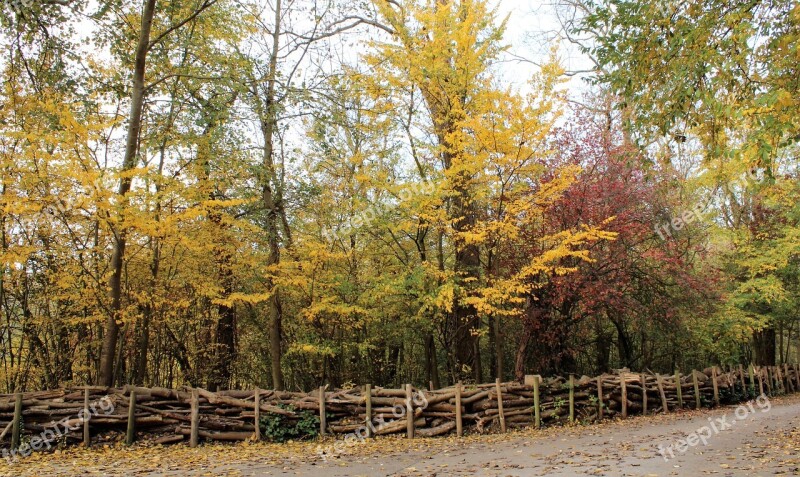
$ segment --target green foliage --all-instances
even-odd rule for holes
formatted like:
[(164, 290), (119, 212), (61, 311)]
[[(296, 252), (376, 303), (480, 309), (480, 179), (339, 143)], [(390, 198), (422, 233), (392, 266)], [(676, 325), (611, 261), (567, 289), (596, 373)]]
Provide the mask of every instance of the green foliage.
[[(263, 435), (269, 440), (273, 442), (285, 442), (289, 440), (298, 440), (313, 439), (318, 435), (320, 423), (319, 419), (312, 411), (296, 412), (298, 418), (290, 418), (286, 416), (277, 414), (268, 414), (261, 417), (260, 423)], [(284, 406), (279, 406), (290, 411), (296, 411), (292, 406)]]
[[(744, 346), (756, 331), (794, 328), (800, 303), (797, 299), (798, 267), (798, 177), (797, 144), (800, 128), (796, 119), (800, 108), (800, 85), (797, 81), (797, 46), (800, 35), (800, 6), (794, 1), (689, 0), (676, 3), (657, 0), (585, 0), (586, 13), (580, 28), (595, 40), (584, 49), (601, 65), (596, 79), (620, 98), (617, 104), (631, 134), (649, 154), (662, 160), (658, 167), (698, 171), (681, 184), (684, 193), (710, 205), (707, 242), (712, 253), (706, 265), (721, 270), (725, 295), (710, 323), (696, 323), (692, 338), (704, 349), (723, 360), (753, 359)], [(769, 365), (775, 361), (774, 353), (754, 339), (755, 359)], [(676, 214), (693, 206), (681, 201)]]

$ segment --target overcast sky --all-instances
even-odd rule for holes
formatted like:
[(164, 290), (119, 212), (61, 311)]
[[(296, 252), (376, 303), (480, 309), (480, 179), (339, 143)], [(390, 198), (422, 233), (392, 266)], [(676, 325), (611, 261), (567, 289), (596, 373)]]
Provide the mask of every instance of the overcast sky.
[[(564, 68), (568, 71), (584, 70), (590, 68), (591, 64), (587, 57), (580, 52), (577, 47), (565, 41), (557, 42), (561, 28), (552, 1), (528, 0), (498, 0), (501, 15), (508, 15), (508, 28), (505, 41), (511, 46), (511, 54), (539, 63), (546, 60), (553, 45), (558, 44), (558, 54)], [(522, 61), (508, 61), (504, 68), (506, 79), (515, 83), (523, 81), (534, 73), (536, 66)], [(585, 88), (585, 82), (579, 77), (573, 77), (566, 85), (571, 94), (580, 94)]]

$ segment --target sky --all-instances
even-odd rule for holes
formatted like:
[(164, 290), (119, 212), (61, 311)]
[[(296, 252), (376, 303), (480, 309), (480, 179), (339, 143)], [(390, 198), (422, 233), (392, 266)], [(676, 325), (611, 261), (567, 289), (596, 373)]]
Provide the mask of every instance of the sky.
[[(541, 63), (547, 59), (553, 46), (557, 45), (559, 59), (567, 72), (591, 69), (591, 62), (576, 46), (563, 39), (554, 1), (524, 0), (498, 0), (498, 10), (502, 16), (508, 16), (506, 40), (511, 47), (512, 55), (536, 63)], [(522, 61), (508, 61), (503, 68), (507, 80), (516, 83), (531, 76), (536, 70), (536, 65)], [(571, 76), (566, 86), (572, 94), (579, 94), (586, 89), (584, 76)]]

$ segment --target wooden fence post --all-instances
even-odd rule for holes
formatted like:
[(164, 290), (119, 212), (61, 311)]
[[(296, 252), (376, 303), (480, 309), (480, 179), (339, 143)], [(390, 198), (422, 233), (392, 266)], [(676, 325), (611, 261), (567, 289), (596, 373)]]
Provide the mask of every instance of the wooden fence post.
[(717, 379), (718, 377), (717, 366), (712, 366), (712, 384), (715, 404), (718, 408), (720, 405), (720, 401), (718, 385)]
[(569, 417), (570, 423), (575, 423), (575, 387), (574, 375), (570, 374), (569, 379)]
[(319, 399), (320, 403), (319, 408), (320, 432), (320, 436), (326, 435), (327, 427), (326, 405), (325, 386), (320, 386), (319, 391)]
[(199, 445), (199, 392), (195, 387), (191, 391), (191, 401), (190, 424), (190, 447), (195, 448)]
[(597, 388), (598, 410), (598, 421), (601, 421), (603, 418), (603, 397), (602, 378), (598, 376), (597, 381)]
[(662, 403), (663, 412), (665, 413), (669, 412), (667, 399), (666, 396), (663, 385), (663, 379), (660, 374), (656, 374), (657, 380), (657, 384), (660, 396)]
[(682, 391), (681, 374), (677, 369), (675, 372), (675, 378), (677, 394), (678, 401), (679, 405), (679, 409), (682, 409), (684, 405), (683, 402)]
[(755, 368), (753, 364), (751, 363), (749, 368), (748, 370), (749, 374), (750, 392), (750, 397), (754, 398), (756, 397), (755, 382)]
[(641, 385), (642, 389), (642, 413), (645, 417), (647, 415), (648, 407), (648, 400), (646, 386), (646, 377), (643, 372), (640, 376)]
[(415, 418), (413, 406), (412, 395), (412, 384), (406, 384), (406, 407), (407, 429), (407, 438), (412, 439), (415, 437)]
[(135, 423), (136, 401), (136, 392), (133, 388), (130, 392), (127, 428), (126, 439), (126, 445), (131, 446), (135, 440)]
[(541, 428), (540, 400), (539, 377), (540, 376), (536, 375), (533, 381), (534, 403), (535, 428)]
[(496, 390), (498, 407), (498, 412), (501, 431), (502, 433), (506, 433), (506, 425), (504, 413), (502, 392), (501, 389), (501, 383), (500, 378), (496, 378), (495, 386)]
[(15, 398), (14, 413), (12, 427), (11, 449), (16, 451), (19, 447), (21, 442), (22, 424), (22, 401), (23, 395), (18, 389), (15, 394)]
[(366, 420), (367, 433), (367, 437), (374, 437), (372, 429), (373, 429), (372, 405), (371, 388), (371, 384), (366, 384), (365, 391)]
[(260, 416), (260, 401), (261, 397), (260, 394), (260, 390), (257, 386), (254, 392), (254, 410), (255, 432), (255, 441), (261, 441)]
[(627, 418), (627, 387), (626, 382), (624, 376), (624, 371), (619, 374), (620, 386), (621, 386), (622, 412), (622, 419)]
[(86, 448), (90, 445), (90, 432), (89, 397), (89, 390), (87, 386), (84, 391), (84, 403), (83, 412), (84, 416), (83, 427), (83, 443)]
[(463, 435), (462, 407), (462, 384), (460, 380), (456, 385), (455, 405), (456, 407), (456, 425), (457, 437), (462, 437)]
[(697, 375), (697, 371), (693, 369), (692, 371), (692, 375), (694, 388), (695, 399), (696, 403), (696, 408), (697, 410), (701, 409), (701, 398), (699, 389), (699, 385)]

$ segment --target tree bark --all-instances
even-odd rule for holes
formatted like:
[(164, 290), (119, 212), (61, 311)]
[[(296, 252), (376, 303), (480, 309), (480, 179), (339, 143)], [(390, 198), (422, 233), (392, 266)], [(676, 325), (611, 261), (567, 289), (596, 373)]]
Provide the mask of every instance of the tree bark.
[(776, 366), (776, 331), (772, 326), (759, 331), (754, 332), (753, 339), (754, 355), (755, 365), (760, 366)]
[(281, 368), (282, 350), (282, 311), (279, 294), (276, 293), (270, 301), (270, 346), (271, 368), (271, 373), (273, 385), (276, 390), (284, 390), (282, 367)]
[[(214, 391), (218, 391), (230, 386), (230, 381), (232, 373), (232, 363), (235, 357), (236, 352), (235, 339), (235, 311), (233, 307), (221, 303), (218, 307), (218, 318), (215, 333), (215, 341), (216, 347), (214, 368), (212, 372), (212, 378), (210, 385)], [(232, 291), (230, 285), (226, 284), (224, 293), (228, 297)]]
[(526, 363), (528, 352), (528, 348), (531, 338), (531, 333), (527, 325), (524, 329), (517, 348), (515, 363), (515, 380), (522, 383), (526, 374)]

